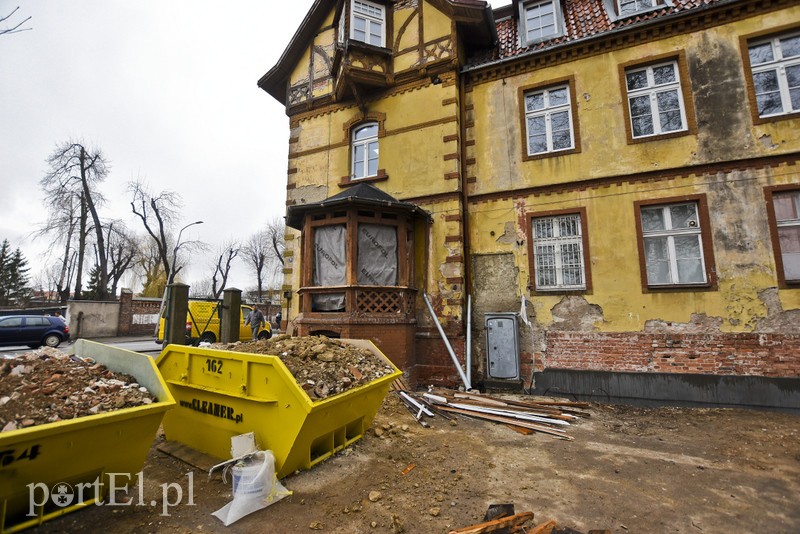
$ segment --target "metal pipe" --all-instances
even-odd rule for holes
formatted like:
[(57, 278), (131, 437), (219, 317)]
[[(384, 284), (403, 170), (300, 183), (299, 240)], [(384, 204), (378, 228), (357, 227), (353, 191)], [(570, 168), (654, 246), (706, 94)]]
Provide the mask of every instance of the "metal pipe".
[(465, 374), (463, 370), (441, 325), (437, 317), (430, 301), (426, 293), (424, 293), (423, 297), (432, 318), (437, 327), (440, 334), (444, 342), (452, 360), (462, 380), (464, 385), (467, 390), (472, 389), (469, 378)]
[(466, 375), (469, 383), (471, 384), (471, 338), (472, 340), (471, 325), (472, 310), (471, 303), (471, 295), (467, 295), (467, 314), (466, 337)]

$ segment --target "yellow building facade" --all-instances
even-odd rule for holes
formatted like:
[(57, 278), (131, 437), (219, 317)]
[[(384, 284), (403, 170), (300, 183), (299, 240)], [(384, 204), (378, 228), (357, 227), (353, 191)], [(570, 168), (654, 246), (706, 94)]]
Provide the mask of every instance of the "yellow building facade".
[[(479, 0), (316, 1), (278, 63), (258, 83), (285, 106), (291, 122), (287, 180), (287, 313), (297, 332), (371, 338), (418, 382), (454, 384), (459, 376), (435, 325), (440, 323), (462, 365), (470, 348), (473, 382), (587, 395), (616, 386), (614, 396), (668, 398), (725, 404), (797, 404), (800, 357), (800, 7), (786, 1), (602, 0), (516, 2), (496, 10)], [(792, 381), (792, 398), (744, 398), (740, 393), (747, 379), (772, 392), (776, 381)], [(497, 330), (511, 313), (513, 334)], [(688, 384), (699, 377), (706, 392), (700, 395)]]

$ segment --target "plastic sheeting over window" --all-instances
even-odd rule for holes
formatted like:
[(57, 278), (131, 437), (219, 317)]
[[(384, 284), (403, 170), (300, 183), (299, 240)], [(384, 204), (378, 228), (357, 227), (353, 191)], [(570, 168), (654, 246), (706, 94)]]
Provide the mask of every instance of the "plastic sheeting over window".
[[(335, 225), (316, 228), (314, 234), (314, 263), (313, 286), (341, 286), (346, 284), (346, 267), (347, 263), (346, 250), (346, 225)], [(345, 296), (343, 292), (342, 293), (313, 295), (313, 306), (315, 310), (324, 311), (335, 311), (345, 309)]]
[(397, 256), (397, 232), (394, 226), (367, 224), (359, 224), (358, 231), (358, 247), (357, 284), (362, 285), (385, 286), (393, 286), (397, 284), (398, 263)]

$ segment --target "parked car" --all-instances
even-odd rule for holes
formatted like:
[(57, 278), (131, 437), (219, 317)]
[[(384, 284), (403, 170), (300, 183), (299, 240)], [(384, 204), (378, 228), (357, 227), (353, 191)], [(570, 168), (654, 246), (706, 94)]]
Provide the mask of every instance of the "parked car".
[[(188, 310), (186, 322), (186, 336), (188, 344), (196, 344), (200, 342), (214, 343), (220, 338), (220, 329), (219, 310), (221, 305), (220, 301), (190, 300), (188, 304)], [(249, 341), (252, 337), (252, 332), (250, 326), (246, 324), (247, 319), (252, 311), (252, 307), (248, 305), (241, 305), (239, 329), (239, 341)], [(258, 333), (258, 339), (269, 339), (272, 335), (271, 326), (267, 320)], [(164, 330), (166, 309), (159, 322), (159, 330), (156, 343), (162, 344), (165, 336)]]
[(62, 318), (58, 317), (35, 315), (17, 315), (0, 317), (0, 346), (10, 346), (25, 345), (34, 348), (44, 345), (50, 347), (56, 347), (70, 338), (69, 328)]

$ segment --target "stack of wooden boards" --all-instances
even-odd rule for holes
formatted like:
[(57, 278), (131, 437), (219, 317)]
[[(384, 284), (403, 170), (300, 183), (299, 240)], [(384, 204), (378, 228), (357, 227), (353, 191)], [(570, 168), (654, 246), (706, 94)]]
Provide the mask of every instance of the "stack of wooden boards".
[(426, 419), (437, 415), (452, 420), (450, 413), (503, 424), (522, 434), (542, 433), (562, 440), (573, 440), (573, 437), (567, 434), (570, 425), (577, 420), (590, 414), (579, 409), (589, 408), (587, 403), (550, 399), (524, 400), (511, 400), (485, 394), (470, 393), (438, 388), (433, 388), (427, 392), (423, 393), (409, 391), (403, 382), (395, 381), (393, 388), (410, 411), (423, 426), (428, 426)]

